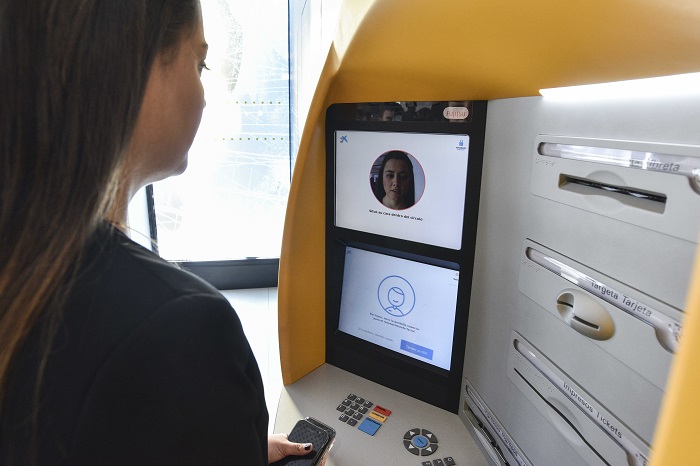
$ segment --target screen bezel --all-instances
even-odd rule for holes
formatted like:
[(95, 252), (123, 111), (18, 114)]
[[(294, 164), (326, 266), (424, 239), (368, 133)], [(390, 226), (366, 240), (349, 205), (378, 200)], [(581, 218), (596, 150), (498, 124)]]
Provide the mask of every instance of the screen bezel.
[[(370, 104), (334, 104), (328, 108), (326, 116), (326, 361), (330, 364), (438, 407), (457, 413), (464, 361), (478, 214), (487, 102), (473, 101), (469, 103), (470, 120), (458, 123), (446, 121), (356, 121), (357, 108)], [(335, 227), (335, 131), (357, 131), (469, 135), (468, 161), (461, 248), (457, 250), (349, 229)], [(346, 245), (388, 255), (431, 264), (452, 264), (460, 273), (450, 369), (445, 370), (352, 336), (338, 330), (339, 315)]]

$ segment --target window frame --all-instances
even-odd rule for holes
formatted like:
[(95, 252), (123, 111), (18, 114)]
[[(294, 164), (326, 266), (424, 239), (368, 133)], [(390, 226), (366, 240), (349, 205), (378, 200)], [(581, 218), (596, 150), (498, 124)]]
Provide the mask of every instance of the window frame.
[[(252, 258), (239, 260), (201, 261), (168, 261), (194, 274), (206, 281), (219, 290), (227, 290), (265, 288), (278, 287), (279, 258)], [(153, 241), (152, 251), (160, 256), (157, 245), (157, 227), (155, 207), (153, 192), (153, 185), (149, 184), (146, 188), (146, 199), (148, 212), (150, 235)]]

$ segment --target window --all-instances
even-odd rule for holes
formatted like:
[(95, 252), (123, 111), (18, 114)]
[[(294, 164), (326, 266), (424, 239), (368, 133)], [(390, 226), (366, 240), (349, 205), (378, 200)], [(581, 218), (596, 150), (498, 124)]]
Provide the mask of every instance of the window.
[(253, 3), (234, 0), (201, 0), (205, 32), (209, 48), (207, 64), (211, 71), (204, 71), (202, 77), (207, 103), (199, 130), (189, 154), (189, 165), (185, 174), (153, 184), (153, 195), (157, 232), (158, 252), (167, 260), (191, 262), (207, 261), (250, 260), (257, 258), (278, 258), (290, 180), (289, 77), (288, 42), (288, 9), (286, 0), (257, 0)]

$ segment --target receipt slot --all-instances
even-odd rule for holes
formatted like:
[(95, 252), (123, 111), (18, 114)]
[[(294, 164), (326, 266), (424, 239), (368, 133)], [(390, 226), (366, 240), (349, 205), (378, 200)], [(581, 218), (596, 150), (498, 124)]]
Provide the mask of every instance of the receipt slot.
[(573, 289), (568, 289), (561, 292), (557, 298), (556, 307), (564, 321), (572, 328), (578, 332), (590, 338), (598, 340), (607, 340), (613, 336), (615, 327), (612, 318), (605, 308), (594, 299), (581, 291)]

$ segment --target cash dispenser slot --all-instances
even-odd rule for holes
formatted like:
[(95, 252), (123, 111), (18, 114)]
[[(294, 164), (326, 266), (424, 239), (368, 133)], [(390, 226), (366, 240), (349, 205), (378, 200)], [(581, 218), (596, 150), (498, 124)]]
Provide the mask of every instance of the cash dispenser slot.
[[(513, 464), (520, 466), (532, 466), (532, 464), (517, 444), (503, 427), (499, 421), (467, 380), (464, 387), (465, 393), (463, 411), (484, 448), (494, 462), (502, 466)], [(504, 455), (500, 445), (510, 454), (513, 462), (508, 462)]]
[(487, 428), (479, 419), (471, 408), (467, 406), (465, 414), (467, 418), (483, 447), (484, 447), (492, 462), (500, 466), (510, 466), (510, 465), (496, 441)]
[(530, 401), (584, 460), (589, 464), (644, 466), (648, 464), (649, 446), (612, 413), (603, 406), (590, 394), (575, 381), (569, 377), (517, 332), (512, 332), (510, 352), (508, 362), (508, 376), (514, 384)]
[(700, 211), (700, 146), (681, 145), (634, 141), (608, 140), (548, 135), (539, 135), (534, 142), (530, 189), (534, 195), (619, 221), (645, 228), (695, 243), (700, 226), (700, 216), (690, 214)]

